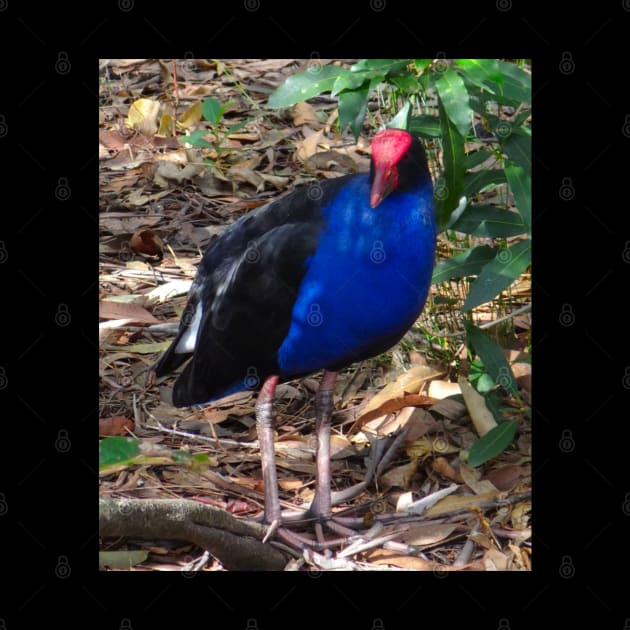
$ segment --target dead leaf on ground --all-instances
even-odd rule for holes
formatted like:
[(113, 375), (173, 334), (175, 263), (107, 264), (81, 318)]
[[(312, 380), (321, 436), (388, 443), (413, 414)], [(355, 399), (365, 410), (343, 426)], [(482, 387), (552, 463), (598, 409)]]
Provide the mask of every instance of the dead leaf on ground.
[(475, 391), (465, 378), (459, 376), (458, 380), (464, 399), (477, 434), (481, 437), (497, 426), (497, 422), (488, 408), (484, 397)]
[(99, 317), (102, 319), (127, 319), (138, 323), (155, 324), (160, 321), (152, 315), (144, 308), (136, 304), (125, 303), (103, 300), (99, 302)]
[(429, 385), (428, 394), (430, 396), (437, 399), (445, 399), (450, 396), (461, 394), (461, 389), (458, 383), (454, 383), (449, 381), (439, 380), (432, 380)]
[(413, 556), (405, 555), (399, 552), (383, 549), (377, 549), (366, 554), (366, 559), (371, 563), (378, 565), (390, 565), (409, 570), (426, 571), (431, 571), (435, 570), (437, 566), (435, 562), (426, 560), (422, 558)]
[(294, 125), (299, 126), (305, 124), (310, 124), (315, 125), (319, 124), (319, 120), (313, 106), (306, 102), (303, 101), (296, 104), (293, 109), (293, 121)]
[(459, 484), (463, 483), (463, 479), (459, 470), (450, 465), (447, 459), (443, 457), (435, 457), (432, 462), (432, 469), (437, 473)]
[(296, 141), (296, 158), (302, 162), (304, 162), (318, 151), (318, 146), (322, 140), (324, 133), (323, 129), (313, 133), (301, 141)]
[(135, 423), (132, 419), (122, 416), (114, 416), (106, 418), (99, 418), (99, 436), (103, 437), (114, 436), (129, 435), (129, 431), (134, 431), (135, 427)]
[(408, 545), (421, 546), (433, 545), (444, 539), (449, 537), (457, 528), (457, 524), (438, 524), (426, 523), (428, 524), (414, 525), (410, 526), (408, 530), (403, 533), (397, 540)]
[(138, 131), (145, 136), (151, 136), (156, 133), (158, 126), (157, 121), (160, 109), (160, 102), (146, 98), (142, 98), (135, 101), (130, 105), (128, 115), (126, 121), (127, 126)]
[(485, 477), (498, 489), (504, 491), (509, 491), (518, 485), (523, 479), (528, 478), (531, 474), (531, 470), (529, 466), (510, 465), (506, 465), (494, 469), (488, 472)]
[(417, 459), (413, 459), (410, 463), (395, 467), (389, 470), (379, 478), (379, 486), (385, 491), (393, 487), (399, 487), (404, 489), (408, 488), (419, 464)]
[(497, 492), (498, 490), (489, 479), (481, 479), (481, 470), (469, 466), (463, 462), (460, 463), (460, 472), (463, 479), (467, 486), (477, 495), (484, 495), (490, 493)]
[(420, 391), (424, 383), (440, 374), (441, 373), (425, 365), (413, 367), (402, 374), (393, 382), (389, 383), (369, 401), (362, 413), (367, 414), (373, 410), (377, 409), (386, 402), (392, 399), (400, 398), (406, 394), (415, 394)]
[(438, 517), (443, 514), (453, 511), (465, 509), (478, 509), (479, 503), (496, 499), (502, 494), (499, 490), (480, 495), (448, 496), (427, 510), (425, 514), (428, 517)]

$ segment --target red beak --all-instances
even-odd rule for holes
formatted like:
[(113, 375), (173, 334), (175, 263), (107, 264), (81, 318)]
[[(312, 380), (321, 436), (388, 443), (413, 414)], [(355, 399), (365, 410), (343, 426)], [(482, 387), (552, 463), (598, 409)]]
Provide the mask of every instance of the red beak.
[(374, 175), (370, 196), (370, 206), (373, 208), (377, 207), (386, 196), (395, 188), (396, 180), (396, 171), (384, 165), (375, 164)]

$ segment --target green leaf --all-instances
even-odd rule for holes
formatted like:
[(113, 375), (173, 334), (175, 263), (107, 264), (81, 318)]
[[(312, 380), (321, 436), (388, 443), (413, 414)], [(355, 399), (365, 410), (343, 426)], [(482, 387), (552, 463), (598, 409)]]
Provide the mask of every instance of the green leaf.
[(474, 468), (497, 456), (503, 452), (513, 441), (516, 434), (518, 420), (514, 419), (501, 423), (492, 429), (472, 445), (468, 454), (468, 464)]
[(449, 118), (455, 125), (460, 134), (465, 137), (469, 132), (471, 126), (472, 116), (473, 112), (469, 104), (469, 99), (468, 92), (462, 78), (452, 69), (447, 69), (435, 82), (435, 87), (439, 95), (439, 98)]
[(482, 362), (485, 370), (489, 374), (493, 381), (493, 385), (497, 384), (510, 393), (514, 395), (518, 395), (516, 384), (513, 374), (500, 346), (482, 330), (466, 320), (465, 325), (468, 341)]
[(398, 73), (405, 69), (410, 62), (410, 59), (362, 59), (351, 67), (351, 72), (359, 72), (366, 71), (371, 78), (378, 75), (385, 76), (389, 74)]
[(437, 185), (435, 190), (436, 204), (436, 211), (439, 229), (447, 225), (451, 212), (458, 207), (464, 184), (464, 139), (447, 114), (441, 99), (438, 99), (440, 122), (442, 133), (443, 162), (444, 168), (442, 185)]
[(466, 311), (491, 300), (512, 283), (527, 267), (531, 261), (531, 242), (528, 238), (505, 249), (501, 249), (493, 260), (484, 266), (471, 288), (469, 294), (462, 307), (462, 311)]
[(339, 94), (338, 108), (339, 112), (339, 123), (342, 131), (348, 124), (356, 140), (359, 137), (367, 106), (369, 90), (369, 84), (366, 82), (362, 88), (350, 91), (344, 91)]
[(386, 126), (387, 128), (402, 129), (407, 130), (409, 127), (408, 123), (411, 106), (411, 102), (407, 101), (396, 115), (388, 122)]
[(531, 76), (512, 62), (497, 61), (497, 66), (503, 78), (502, 84), (497, 85), (499, 89), (496, 96), (497, 102), (511, 102), (512, 104), (531, 103)]
[(468, 206), (456, 222), (449, 226), (449, 229), (467, 234), (492, 238), (504, 238), (519, 235), (527, 232), (527, 227), (519, 214), (504, 208), (486, 205), (479, 205), (475, 206)]
[(478, 166), (490, 158), (494, 157), (494, 153), (490, 151), (484, 149), (480, 149), (466, 155), (464, 163), (466, 170), (469, 170)]
[(440, 261), (435, 267), (432, 278), (432, 283), (438, 283), (469, 276), (479, 274), (483, 267), (496, 257), (497, 249), (484, 245), (467, 251), (448, 259)]
[(435, 116), (427, 114), (412, 117), (409, 122), (409, 130), (414, 133), (420, 135), (432, 138), (433, 137), (439, 137), (441, 134), (441, 130), (439, 118)]
[(505, 168), (505, 172), (507, 180), (514, 198), (517, 209), (527, 227), (527, 233), (531, 232), (531, 175), (521, 167), (509, 162)]
[(476, 388), (479, 393), (483, 394), (488, 392), (492, 390), (496, 385), (494, 381), (490, 375), (486, 372), (481, 374), (478, 379), (476, 384)]
[(184, 136), (181, 138), (183, 142), (187, 143), (194, 147), (205, 148), (212, 148), (215, 146), (205, 138), (211, 134), (210, 130), (205, 129), (193, 131), (190, 135)]
[(288, 107), (322, 93), (331, 90), (339, 75), (344, 73), (343, 69), (332, 65), (314, 66), (303, 72), (291, 76), (270, 95), (267, 104), (267, 108), (277, 108)]
[(368, 79), (373, 78), (366, 72), (351, 72), (345, 69), (339, 69), (341, 72), (336, 79), (331, 90), (331, 95), (334, 96), (344, 90), (353, 90), (362, 86)]
[(121, 437), (108, 437), (100, 441), (99, 446), (99, 466), (102, 468), (115, 464), (122, 463), (136, 456), (140, 453), (139, 445), (141, 440), (135, 438)]
[(117, 551), (99, 551), (99, 569), (109, 568), (118, 569), (127, 569), (143, 562), (148, 558), (149, 552), (145, 550), (121, 550)]
[(528, 172), (531, 172), (531, 136), (520, 128), (515, 128), (512, 132), (502, 143), (503, 150), (512, 161), (521, 166)]
[(414, 59), (413, 62), (415, 68), (418, 73), (421, 73), (425, 71), (428, 67), (432, 61), (432, 59)]
[(419, 92), (421, 88), (420, 84), (416, 76), (412, 74), (403, 74), (405, 75), (388, 77), (388, 82), (395, 86), (401, 91), (408, 95), (411, 94), (415, 94)]
[(485, 169), (464, 174), (464, 194), (470, 198), (475, 194), (481, 192), (486, 188), (491, 186), (495, 186), (506, 183), (506, 176), (503, 169)]
[(497, 91), (497, 86), (503, 82), (503, 78), (495, 59), (457, 59), (456, 62), (463, 72), (463, 76), (475, 85), (493, 94)]
[(244, 128), (247, 124), (257, 119), (258, 118), (250, 118), (242, 121), (231, 126), (227, 128), (226, 135), (228, 136), (232, 134), (237, 133), (240, 129)]
[[(171, 342), (167, 340), (162, 342), (144, 343), (125, 345), (124, 348), (125, 352), (143, 354), (154, 354), (163, 352), (168, 348)], [(121, 351), (121, 345), (116, 346), (107, 344), (103, 347), (108, 350), (117, 351)]]
[(226, 108), (226, 106), (221, 104), (217, 99), (211, 98), (206, 98), (202, 104), (202, 111), (204, 118), (216, 127), (219, 123)]

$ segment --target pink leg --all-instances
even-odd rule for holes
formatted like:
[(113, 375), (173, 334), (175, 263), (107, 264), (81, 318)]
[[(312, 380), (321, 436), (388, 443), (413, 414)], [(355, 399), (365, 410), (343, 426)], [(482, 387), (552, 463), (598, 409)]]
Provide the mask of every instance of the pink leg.
[(331, 514), (331, 485), (330, 462), (330, 440), (331, 418), (333, 407), (333, 395), (337, 372), (325, 371), (316, 396), (316, 426), (317, 442), (316, 465), (316, 480), (314, 498), (309, 509), (309, 515), (317, 517), (322, 520), (330, 518)]
[(280, 509), (275, 459), (273, 427), (276, 415), (274, 403), (275, 390), (279, 380), (279, 376), (273, 375), (266, 379), (259, 393), (256, 405), (256, 420), (258, 439), (260, 447), (265, 500), (264, 520), (268, 525), (280, 519)]

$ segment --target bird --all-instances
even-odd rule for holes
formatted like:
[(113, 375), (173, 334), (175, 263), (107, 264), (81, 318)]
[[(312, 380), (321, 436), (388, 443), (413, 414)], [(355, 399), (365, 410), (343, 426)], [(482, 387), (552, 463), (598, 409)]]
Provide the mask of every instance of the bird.
[(303, 186), (240, 217), (208, 244), (194, 279), (175, 339), (152, 368), (156, 377), (165, 376), (185, 365), (174, 384), (171, 402), (177, 407), (206, 404), (242, 390), (259, 390), (255, 410), (264, 489), (264, 522), (270, 525), (282, 523), (274, 455), (275, 390), (279, 383), (324, 370), (315, 398), (317, 436), (315, 495), (305, 515), (322, 523), (331, 518), (330, 438), (333, 392), (338, 372), (352, 364), (383, 353), (396, 344), (415, 322), (424, 307), (430, 286), (436, 247), (436, 227), (432, 182), (422, 141), (404, 129), (389, 128), (376, 133), (371, 142), (370, 172), (355, 173)]

